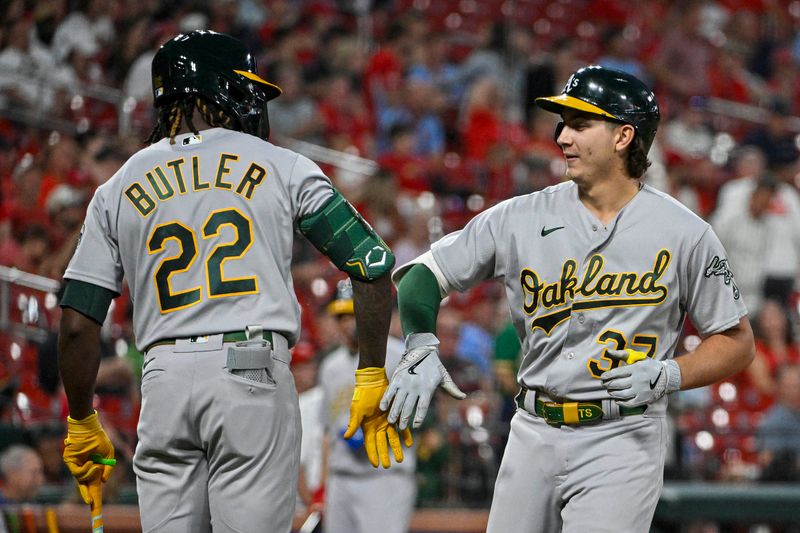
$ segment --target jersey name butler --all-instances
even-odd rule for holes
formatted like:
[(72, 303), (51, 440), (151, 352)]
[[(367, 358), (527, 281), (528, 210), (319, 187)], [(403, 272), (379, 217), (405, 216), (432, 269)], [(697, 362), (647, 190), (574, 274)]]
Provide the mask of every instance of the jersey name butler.
[(163, 166), (157, 165), (152, 170), (145, 173), (145, 179), (136, 181), (125, 189), (125, 195), (139, 214), (146, 218), (156, 209), (159, 202), (164, 202), (175, 198), (176, 190), (179, 195), (186, 195), (190, 186), (193, 193), (213, 190), (228, 190), (250, 201), (256, 189), (263, 181), (267, 173), (265, 168), (254, 162), (249, 163), (243, 173), (231, 180), (231, 163), (236, 162), (241, 158), (238, 154), (220, 153), (216, 164), (213, 181), (206, 181), (201, 176), (201, 161), (199, 156), (192, 156), (188, 162), (185, 158), (177, 158), (166, 162)]

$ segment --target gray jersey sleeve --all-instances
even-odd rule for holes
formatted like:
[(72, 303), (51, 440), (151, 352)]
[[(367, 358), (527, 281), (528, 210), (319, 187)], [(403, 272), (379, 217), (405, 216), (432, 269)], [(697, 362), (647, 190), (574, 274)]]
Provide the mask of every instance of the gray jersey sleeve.
[(77, 247), (63, 278), (79, 280), (106, 288), (120, 294), (122, 290), (123, 270), (115, 228), (115, 219), (107, 206), (104, 193), (108, 189), (102, 186), (96, 192), (89, 206)]
[(289, 196), (295, 202), (294, 211), (295, 220), (316, 212), (323, 206), (333, 193), (333, 188), (331, 183), (317, 164), (302, 155), (298, 155), (287, 184), (289, 191)]
[(687, 262), (687, 273), (688, 289), (685, 303), (689, 318), (701, 334), (705, 336), (720, 332), (735, 326), (747, 312), (733, 274), (728, 263), (727, 255), (719, 239), (709, 225), (692, 251)]
[(501, 203), (474, 217), (463, 229), (447, 235), (431, 246), (433, 256), (450, 286), (459, 291), (464, 291), (484, 280), (504, 276), (504, 272), (496, 263), (496, 257), (503, 257), (502, 249), (498, 255), (498, 237), (500, 232), (504, 203)]

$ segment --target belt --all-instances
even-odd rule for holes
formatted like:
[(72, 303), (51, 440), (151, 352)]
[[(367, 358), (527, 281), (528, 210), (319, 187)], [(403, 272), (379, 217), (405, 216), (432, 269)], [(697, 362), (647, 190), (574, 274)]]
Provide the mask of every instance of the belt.
[[(565, 424), (570, 425), (582, 425), (601, 421), (604, 416), (602, 401), (587, 401), (559, 403), (535, 399), (533, 412), (525, 406), (525, 400), (529, 390), (522, 388), (515, 398), (516, 403), (519, 408), (544, 419), (548, 424), (555, 425)], [(634, 407), (619, 406), (619, 416), (639, 415), (645, 413), (647, 405)]]
[[(231, 332), (223, 333), (222, 343), (231, 342), (242, 342), (248, 340), (246, 331), (237, 331), (235, 332)], [(174, 345), (178, 339), (173, 338), (171, 339), (162, 339), (151, 344), (144, 350), (147, 352), (155, 347), (165, 345)], [(273, 341), (273, 335), (271, 331), (262, 331), (262, 338), (272, 344), (274, 349), (278, 348)], [(288, 350), (288, 345), (285, 340), (281, 335), (276, 335), (275, 339), (281, 339), (277, 342), (284, 344), (285, 349)], [(190, 337), (195, 338), (202, 336)]]

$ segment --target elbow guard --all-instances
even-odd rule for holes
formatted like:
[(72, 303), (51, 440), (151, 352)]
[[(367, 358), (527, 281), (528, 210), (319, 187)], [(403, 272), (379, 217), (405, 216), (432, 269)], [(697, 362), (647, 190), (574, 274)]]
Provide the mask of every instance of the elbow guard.
[(372, 228), (340, 193), (336, 190), (328, 202), (318, 211), (299, 220), (299, 229), (304, 236), (340, 270), (361, 281), (372, 281), (390, 272), (395, 262), (395, 258), (387, 244), (378, 236)]

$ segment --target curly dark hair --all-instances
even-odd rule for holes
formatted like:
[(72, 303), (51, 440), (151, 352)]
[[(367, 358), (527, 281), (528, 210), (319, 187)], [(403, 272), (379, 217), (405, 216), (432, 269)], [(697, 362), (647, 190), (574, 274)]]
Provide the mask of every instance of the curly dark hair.
[(175, 144), (175, 137), (184, 121), (192, 133), (199, 134), (193, 123), (194, 110), (198, 109), (204, 121), (212, 127), (221, 127), (237, 131), (241, 130), (239, 123), (236, 119), (212, 102), (200, 96), (192, 95), (187, 96), (174, 100), (168, 104), (157, 108), (157, 121), (145, 142), (149, 144), (153, 144), (163, 138), (168, 136), (171, 144)]

